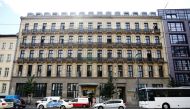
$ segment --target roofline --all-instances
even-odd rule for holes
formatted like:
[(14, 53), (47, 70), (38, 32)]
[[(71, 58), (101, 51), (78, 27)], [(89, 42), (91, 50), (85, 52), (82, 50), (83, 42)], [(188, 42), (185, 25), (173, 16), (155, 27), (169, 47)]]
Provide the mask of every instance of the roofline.
[(0, 37), (18, 37), (18, 35), (16, 34), (0, 34)]

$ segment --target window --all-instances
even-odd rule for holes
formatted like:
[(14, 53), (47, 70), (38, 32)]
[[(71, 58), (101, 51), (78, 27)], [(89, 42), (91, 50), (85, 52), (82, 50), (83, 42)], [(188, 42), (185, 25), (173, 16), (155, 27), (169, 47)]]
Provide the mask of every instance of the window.
[(102, 65), (97, 65), (97, 69), (98, 75), (96, 76), (101, 77), (102, 77)]
[(78, 43), (81, 44), (83, 43), (83, 36), (79, 36), (78, 39)]
[(25, 90), (23, 90), (26, 85), (26, 83), (16, 83), (16, 89), (15, 93), (16, 95), (20, 95), (20, 97), (23, 97), (28, 95), (23, 91)]
[(138, 59), (142, 59), (142, 50), (137, 50), (136, 58)]
[(135, 30), (138, 31), (139, 31), (140, 27), (139, 29), (139, 23), (135, 23)]
[(127, 44), (131, 44), (131, 36), (127, 36), (126, 38), (126, 42)]
[(0, 68), (0, 77), (2, 73), (2, 68)]
[(92, 36), (88, 36), (88, 43), (92, 43)]
[(44, 44), (45, 42), (45, 36), (41, 36), (41, 44)]
[(2, 87), (1, 93), (5, 93), (6, 92), (6, 88), (7, 84), (5, 82), (4, 84), (3, 82)]
[(37, 68), (37, 75), (35, 76), (40, 77), (41, 76), (42, 70), (42, 65), (38, 65)]
[(149, 77), (154, 77), (153, 72), (153, 66), (152, 65), (148, 65), (148, 73)]
[(83, 22), (79, 22), (79, 30), (83, 30)]
[(5, 70), (4, 77), (8, 77), (9, 73), (9, 68), (5, 68)]
[(116, 29), (121, 29), (121, 25), (120, 22), (116, 22)]
[(52, 83), (51, 94), (51, 96), (62, 96), (62, 94), (63, 84), (61, 83)]
[(52, 66), (51, 65), (47, 65), (47, 77), (50, 77), (51, 76), (51, 72)]
[(5, 49), (6, 45), (6, 43), (3, 43), (2, 45), (2, 49)]
[(93, 24), (94, 23), (90, 22), (88, 24), (88, 30), (93, 30)]
[(53, 50), (49, 50), (48, 58), (53, 58)]
[(151, 50), (147, 50), (147, 57), (148, 61), (151, 61), (152, 59), (152, 54)]
[(109, 29), (113, 28), (111, 26), (111, 22), (107, 22), (107, 28)]
[(33, 31), (36, 32), (38, 28), (38, 23), (34, 23)]
[(184, 85), (188, 85), (190, 81), (190, 73), (176, 73), (175, 75), (177, 83), (178, 82), (180, 83), (178, 84)]
[(64, 44), (64, 36), (60, 36), (59, 41), (60, 44)]
[(177, 14), (166, 14), (166, 19), (176, 19), (177, 18)]
[(62, 66), (61, 65), (57, 65), (57, 77), (60, 77), (61, 75), (62, 70)]
[(174, 70), (179, 71), (189, 71), (190, 69), (190, 60), (174, 60)]
[(98, 36), (97, 42), (100, 43), (102, 43), (102, 36)]
[(53, 37), (52, 35), (50, 38), (50, 44), (53, 44), (55, 39), (54, 35)]
[(98, 50), (97, 55), (99, 60), (100, 59), (102, 58), (102, 50)]
[(58, 50), (58, 58), (63, 58), (63, 50)]
[(148, 23), (144, 23), (144, 29), (146, 32), (149, 28)]
[(117, 43), (121, 43), (121, 36), (117, 36)]
[(107, 36), (107, 43), (112, 43), (112, 39), (111, 36)]
[(51, 31), (54, 32), (55, 32), (56, 23), (52, 23), (51, 27)]
[(67, 70), (66, 77), (71, 77), (71, 73), (72, 67), (71, 69), (72, 66), (71, 65), (67, 65)]
[(88, 50), (87, 53), (87, 59), (92, 59), (92, 50)]
[(132, 59), (132, 50), (127, 50), (127, 57), (128, 59)]
[(92, 77), (92, 65), (87, 65), (87, 77)]
[(123, 66), (122, 65), (118, 65), (118, 77), (123, 77)]
[(28, 71), (27, 75), (29, 78), (32, 74), (32, 65), (28, 65)]
[(142, 43), (141, 42), (140, 36), (136, 36), (136, 43), (138, 44)]
[(20, 57), (20, 58), (24, 58), (25, 52), (25, 50), (21, 50)]
[(39, 58), (43, 58), (44, 56), (44, 50), (39, 50)]
[(35, 44), (36, 40), (36, 36), (32, 36), (32, 42), (30, 43)]
[(112, 58), (112, 50), (108, 50), (107, 52), (107, 56), (108, 58)]
[(65, 23), (61, 23), (60, 28), (60, 29), (62, 32), (65, 28)]
[(117, 56), (118, 58), (122, 58), (122, 50), (117, 50)]
[(26, 44), (27, 38), (25, 35), (23, 38), (23, 42), (21, 43)]
[(78, 96), (79, 91), (79, 87), (77, 83), (68, 83), (67, 86), (67, 97), (70, 98), (77, 98)]
[(161, 50), (157, 50), (157, 57), (159, 60), (162, 56), (161, 55)]
[(143, 66), (142, 65), (138, 65), (138, 77), (143, 77)]
[(77, 65), (77, 77), (81, 77), (82, 75), (82, 67), (81, 66), (83, 65)]
[(133, 66), (132, 65), (128, 65), (128, 73), (129, 77), (133, 77)]
[(152, 87), (163, 87), (163, 84), (152, 84)]
[(71, 43), (73, 42), (73, 36), (69, 36), (69, 38), (68, 42)]
[(185, 34), (170, 34), (169, 37), (170, 35), (170, 40), (171, 44), (187, 44), (187, 39)]
[(146, 42), (144, 43), (149, 44), (150, 44), (150, 37), (149, 36), (145, 36), (145, 40)]
[(68, 50), (68, 57), (72, 57), (72, 50)]
[(160, 43), (160, 40), (158, 36), (155, 36), (155, 43), (158, 44)]
[(145, 84), (138, 84), (138, 88), (140, 89), (141, 88), (145, 88), (149, 85)]
[(35, 58), (34, 57), (34, 50), (30, 50), (30, 52), (29, 59)]
[(11, 60), (11, 54), (8, 54), (7, 57), (7, 62), (10, 62)]
[(10, 43), (9, 48), (10, 49), (14, 48), (13, 47), (13, 43)]
[(80, 59), (82, 59), (82, 50), (78, 50), (77, 54), (77, 58)]
[(102, 22), (98, 22), (97, 27), (98, 30), (102, 28)]
[(164, 77), (163, 70), (163, 66), (158, 66), (159, 76), (160, 77)]
[(130, 23), (125, 23), (126, 30), (129, 31), (130, 29)]
[(3, 54), (0, 54), (0, 62), (3, 62), (4, 56)]
[(112, 77), (113, 76), (113, 72), (112, 74), (113, 70), (113, 66), (112, 65), (108, 65), (108, 77)]
[(43, 23), (42, 28), (42, 32), (45, 32), (46, 31), (47, 23)]
[(185, 31), (184, 28), (184, 24), (181, 22), (170, 22), (172, 23), (168, 23), (168, 27), (169, 31), (177, 31), (175, 32), (180, 31)]
[(45, 83), (35, 83), (34, 86), (34, 90), (33, 97), (46, 97), (47, 84)]
[(72, 21), (69, 26), (70, 29), (74, 29), (74, 23)]
[(18, 75), (19, 77), (22, 76), (23, 69), (23, 65), (19, 65), (18, 68)]
[(175, 57), (189, 57), (189, 47), (187, 46), (172, 46), (171, 48), (172, 52), (172, 56)]
[(29, 23), (26, 23), (25, 26), (24, 31), (28, 31), (29, 29)]

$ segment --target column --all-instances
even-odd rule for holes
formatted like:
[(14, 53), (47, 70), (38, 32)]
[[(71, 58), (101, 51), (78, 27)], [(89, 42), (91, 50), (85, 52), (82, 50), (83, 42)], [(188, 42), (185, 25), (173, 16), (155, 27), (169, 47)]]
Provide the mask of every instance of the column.
[(88, 64), (84, 63), (82, 65), (82, 77), (87, 77), (87, 65)]
[(168, 65), (166, 64), (164, 64), (163, 67), (164, 77), (169, 77)]
[(143, 73), (144, 73), (144, 77), (149, 77), (148, 70), (148, 65), (146, 64), (144, 64)]
[(77, 70), (77, 66), (76, 63), (73, 63), (72, 66), (72, 70), (71, 77), (76, 77)]
[(155, 65), (154, 63), (153, 68), (154, 77), (159, 77), (158, 65), (156, 63)]
[(66, 77), (66, 66), (65, 62), (62, 66), (61, 78), (62, 77)]
[(113, 64), (113, 77), (118, 77), (118, 71), (117, 66), (118, 68), (117, 64)]
[(128, 71), (127, 64), (125, 62), (123, 65), (123, 75), (124, 77), (128, 77)]
[(97, 77), (97, 65), (98, 64), (94, 63), (92, 65), (92, 77)]
[(103, 72), (102, 76), (104, 77), (108, 77), (108, 74), (107, 69), (108, 71), (107, 64), (105, 62), (102, 67), (102, 72)]
[(133, 75), (134, 77), (138, 77), (139, 76), (138, 73), (138, 64), (133, 64)]
[(52, 77), (56, 77), (57, 68), (57, 64), (52, 64), (52, 66), (51, 73), (52, 71), (51, 76)]
[(28, 72), (28, 71), (27, 67), (28, 68), (27, 64), (23, 64), (23, 68), (22, 77), (26, 77)]
[(41, 76), (44, 77), (48, 76), (47, 75), (47, 64), (43, 64), (42, 67), (42, 72)]
[(33, 75), (37, 76), (37, 64), (35, 64), (37, 63), (33, 64), (32, 69), (32, 77)]

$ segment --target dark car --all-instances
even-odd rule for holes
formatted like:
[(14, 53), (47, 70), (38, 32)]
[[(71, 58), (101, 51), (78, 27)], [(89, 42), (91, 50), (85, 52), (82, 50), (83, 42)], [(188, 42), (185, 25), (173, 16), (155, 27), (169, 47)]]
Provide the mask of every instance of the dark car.
[(13, 106), (12, 109), (24, 109), (26, 106), (26, 104), (24, 100), (22, 99), (19, 98), (21, 97), (18, 97), (14, 95), (15, 96), (11, 95), (9, 95), (5, 97), (5, 101), (8, 102), (13, 102)]

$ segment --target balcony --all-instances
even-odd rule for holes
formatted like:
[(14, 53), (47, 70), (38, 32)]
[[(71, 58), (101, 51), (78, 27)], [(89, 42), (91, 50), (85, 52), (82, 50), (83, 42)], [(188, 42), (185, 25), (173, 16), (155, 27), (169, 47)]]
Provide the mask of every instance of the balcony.
[(151, 34), (160, 34), (160, 29), (137, 29), (139, 30), (135, 29), (123, 29), (107, 28), (91, 29), (76, 29), (69, 28), (69, 29), (60, 30), (62, 29), (56, 29), (50, 30), (52, 29), (48, 29), (42, 30), (44, 29), (38, 29), (34, 30), (34, 29), (27, 30), (23, 29), (22, 32), (23, 35), (27, 35), (28, 34), (32, 35), (39, 34), (100, 34), (98, 33), (105, 34), (148, 34), (146, 35)]
[(146, 49), (156, 48), (154, 49), (162, 48), (162, 44), (160, 43), (101, 43), (97, 42), (85, 43), (78, 43), (73, 42), (71, 43), (20, 43), (20, 48), (32, 48), (30, 49), (35, 48), (148, 48)]
[(163, 58), (153, 58), (149, 59), (145, 58), (137, 58), (139, 59), (131, 58), (125, 58), (119, 57), (121, 58), (114, 57), (110, 58), (98, 57), (100, 58), (96, 57), (98, 58), (90, 57), (79, 57), (81, 58), (74, 57), (70, 57), (60, 58), (56, 57), (48, 58), (30, 58), (26, 57), (28, 58), (18, 58), (17, 61), (14, 62), (19, 63), (89, 63), (87, 62), (96, 63), (143, 63), (141, 64), (146, 63), (161, 63), (161, 64), (165, 62)]

